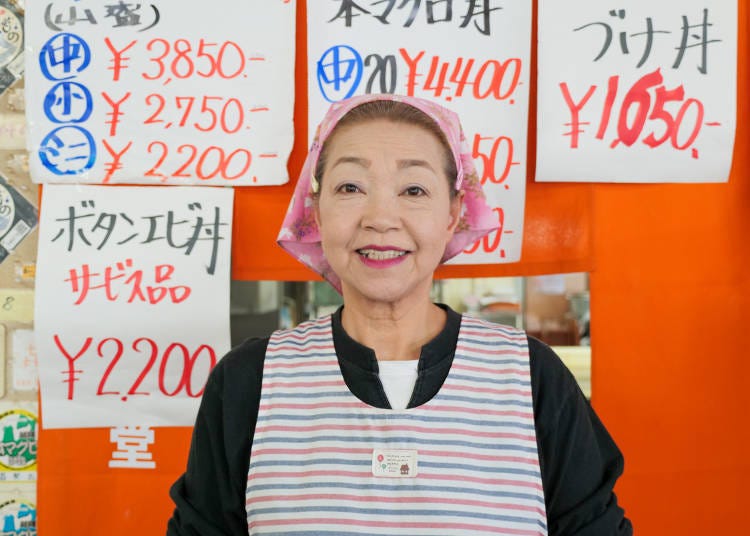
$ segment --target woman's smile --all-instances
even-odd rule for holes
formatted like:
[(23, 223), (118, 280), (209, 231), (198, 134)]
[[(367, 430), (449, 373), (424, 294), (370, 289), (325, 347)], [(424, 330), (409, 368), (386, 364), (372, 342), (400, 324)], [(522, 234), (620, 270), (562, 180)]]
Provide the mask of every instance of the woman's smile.
[(369, 246), (355, 250), (360, 256), (363, 263), (367, 266), (373, 268), (382, 269), (391, 267), (400, 264), (410, 252), (407, 250), (377, 246)]

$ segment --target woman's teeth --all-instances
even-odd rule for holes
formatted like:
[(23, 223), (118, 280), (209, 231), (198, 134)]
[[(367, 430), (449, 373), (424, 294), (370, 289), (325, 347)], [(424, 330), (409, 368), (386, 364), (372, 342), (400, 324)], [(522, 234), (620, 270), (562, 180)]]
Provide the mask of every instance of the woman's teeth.
[(405, 255), (407, 251), (395, 250), (384, 250), (386, 251), (367, 249), (361, 249), (357, 251), (361, 255), (369, 259), (376, 260), (386, 260), (396, 258)]

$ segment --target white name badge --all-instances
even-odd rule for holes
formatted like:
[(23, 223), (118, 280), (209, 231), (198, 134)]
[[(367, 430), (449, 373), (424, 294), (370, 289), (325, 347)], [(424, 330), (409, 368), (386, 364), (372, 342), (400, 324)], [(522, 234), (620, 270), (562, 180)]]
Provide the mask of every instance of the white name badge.
[(413, 478), (417, 476), (417, 450), (398, 450), (374, 449), (372, 457), (372, 472), (374, 477), (395, 478)]

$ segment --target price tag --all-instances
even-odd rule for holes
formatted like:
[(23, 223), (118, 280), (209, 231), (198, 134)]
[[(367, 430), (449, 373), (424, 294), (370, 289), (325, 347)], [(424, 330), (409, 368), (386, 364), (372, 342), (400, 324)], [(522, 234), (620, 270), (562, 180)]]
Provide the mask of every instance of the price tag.
[(233, 188), (165, 187), (123, 187), (60, 185), (46, 185), (40, 229), (36, 284), (35, 338), (39, 359), (39, 375), (45, 428), (65, 428), (157, 425), (168, 426), (191, 426), (209, 373), (229, 347), (229, 287), (233, 197)]
[(539, 58), (536, 180), (543, 181), (673, 182), (722, 182), (728, 179), (733, 153), (736, 119), (737, 2), (732, 0), (684, 0), (677, 2), (630, 1), (616, 9), (596, 0), (576, 0), (572, 2), (542, 2), (539, 9)]

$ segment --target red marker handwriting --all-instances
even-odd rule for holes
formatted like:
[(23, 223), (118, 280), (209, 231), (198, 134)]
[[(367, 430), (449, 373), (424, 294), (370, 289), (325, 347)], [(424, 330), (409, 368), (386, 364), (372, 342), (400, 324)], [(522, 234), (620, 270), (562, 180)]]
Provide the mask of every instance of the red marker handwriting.
[[(179, 127), (195, 128), (200, 131), (205, 132), (220, 130), (228, 134), (234, 134), (244, 128), (249, 128), (245, 123), (245, 106), (236, 98), (227, 98), (220, 96), (175, 96), (173, 101), (167, 99), (159, 93), (153, 93), (146, 96), (145, 101), (146, 106), (153, 109), (151, 115), (144, 120), (144, 124), (164, 126), (162, 128)], [(168, 118), (172, 115), (178, 115), (174, 122), (164, 120), (163, 114)]]
[[(481, 184), (483, 185), (488, 181), (494, 184), (501, 184), (506, 181), (513, 167), (521, 163), (514, 160), (514, 143), (512, 138), (506, 136), (492, 137), (484, 137), (479, 134), (475, 134), (472, 150), (472, 157), (479, 160), (481, 167)], [(483, 151), (481, 145), (489, 146), (489, 150)], [(504, 188), (509, 189), (509, 187), (506, 183)], [(491, 144), (484, 144), (484, 142), (490, 142)]]
[(105, 168), (106, 174), (102, 182), (107, 185), (114, 172), (122, 168), (121, 158), (131, 147), (133, 143), (132, 141), (128, 142), (126, 146), (122, 150), (118, 152), (110, 145), (106, 139), (102, 139), (102, 142), (112, 158), (113, 159), (105, 164)]
[[(608, 79), (605, 98), (599, 117), (599, 124), (595, 138), (603, 140), (609, 128), (613, 114), (616, 119), (617, 137), (610, 142), (610, 147), (614, 148), (621, 144), (630, 147), (640, 140), (646, 145), (652, 148), (658, 147), (669, 141), (673, 149), (682, 150), (691, 149), (691, 156), (698, 158), (698, 150), (692, 146), (698, 137), (704, 124), (705, 109), (701, 101), (694, 98), (685, 99), (685, 92), (682, 84), (669, 90), (664, 86), (661, 71), (657, 69), (638, 79), (624, 96), (618, 113), (614, 108), (620, 88), (620, 78), (617, 74)], [(560, 86), (564, 100), (571, 116), (570, 122), (565, 125), (571, 128), (564, 135), (570, 137), (570, 148), (579, 148), (580, 135), (585, 133), (584, 127), (592, 123), (582, 120), (582, 113), (586, 110), (589, 99), (598, 91), (598, 86), (594, 85), (589, 87), (585, 94), (576, 101), (567, 84), (563, 82)], [(706, 122), (705, 126), (717, 126), (717, 122)]]
[(68, 388), (67, 399), (72, 401), (74, 394), (74, 383), (80, 379), (76, 376), (84, 371), (80, 369), (76, 369), (74, 363), (78, 359), (87, 351), (92, 341), (91, 337), (86, 338), (82, 347), (73, 357), (63, 345), (58, 335), (56, 333), (53, 337), (55, 344), (68, 362), (68, 369), (62, 373), (67, 374), (67, 378), (63, 380), (63, 383), (68, 383)]
[(124, 61), (131, 59), (129, 57), (123, 56), (124, 53), (135, 45), (137, 41), (135, 40), (131, 41), (128, 45), (121, 49), (116, 49), (108, 37), (104, 40), (106, 45), (112, 54), (112, 59), (110, 60), (112, 65), (107, 69), (113, 71), (113, 81), (119, 81), (120, 75), (122, 69), (128, 68)]
[(232, 41), (226, 41), (220, 44), (200, 39), (198, 43), (193, 43), (186, 39), (177, 39), (173, 42), (160, 38), (149, 40), (145, 47), (150, 54), (148, 60), (151, 64), (149, 69), (140, 75), (145, 79), (153, 81), (162, 80), (164, 85), (173, 79), (186, 79), (192, 77), (206, 78), (217, 77), (225, 79), (233, 79), (245, 74), (247, 63), (252, 59), (257, 60), (262, 58), (249, 58), (238, 44)]
[(110, 118), (104, 123), (110, 126), (109, 136), (116, 136), (117, 127), (120, 117), (123, 113), (120, 109), (121, 104), (128, 100), (132, 93), (128, 92), (119, 100), (115, 102), (106, 92), (102, 92), (103, 97), (111, 107), (111, 111), (106, 114)]
[(102, 272), (94, 272), (88, 263), (69, 270), (69, 277), (64, 281), (70, 283), (71, 292), (77, 297), (74, 304), (79, 305), (84, 302), (92, 291), (103, 291), (106, 300), (112, 302), (119, 301), (121, 296), (126, 299), (127, 303), (139, 302), (154, 305), (158, 304), (165, 300), (177, 304), (183, 302), (190, 296), (192, 291), (190, 287), (185, 285), (171, 285), (162, 284), (171, 280), (174, 273), (174, 266), (168, 264), (156, 265), (153, 272), (153, 284), (144, 283), (145, 270), (133, 269), (133, 259), (128, 259), (123, 262), (118, 262), (111, 266), (106, 266)]
[[(464, 96), (464, 92), (470, 87), (472, 97), (478, 100), (491, 99), (502, 101), (507, 100), (513, 105), (513, 96), (520, 83), (520, 77), (522, 70), (522, 61), (518, 58), (510, 58), (503, 61), (491, 59), (480, 62), (472, 58), (459, 57), (452, 61), (442, 59), (440, 56), (432, 56), (428, 62), (423, 61), (425, 57), (425, 50), (412, 55), (403, 47), (399, 51), (408, 68), (407, 87), (407, 95), (414, 95), (417, 89), (431, 92), (437, 97), (443, 96), (447, 100)], [(421, 84), (418, 80), (425, 80)]]
[(483, 252), (488, 253), (497, 252), (500, 258), (505, 258), (506, 254), (505, 250), (501, 248), (502, 238), (504, 234), (510, 234), (513, 232), (504, 230), (504, 210), (499, 207), (494, 207), (493, 210), (497, 216), (499, 225), (498, 229), (478, 240), (472, 245), (464, 249), (464, 253), (468, 254), (472, 254), (478, 251), (481, 246)]
[[(162, 141), (152, 141), (147, 148), (148, 153), (156, 155), (156, 162), (145, 174), (145, 176), (158, 178), (163, 182), (171, 178), (188, 178), (197, 177), (201, 180), (208, 180), (218, 177), (227, 180), (234, 180), (243, 176), (249, 169), (252, 162), (251, 150), (240, 148), (227, 152), (224, 148), (213, 145), (203, 149), (191, 144), (180, 144), (175, 151), (171, 151), (168, 145)], [(165, 171), (163, 167), (170, 152), (176, 152), (178, 163)]]
[[(201, 344), (192, 350), (185, 344), (178, 342), (169, 343), (162, 351), (157, 342), (147, 337), (140, 337), (127, 342), (117, 337), (104, 337), (95, 346), (97, 359), (109, 359), (97, 386), (96, 396), (119, 396), (123, 402), (136, 395), (148, 396), (156, 394), (142, 387), (156, 365), (157, 385), (161, 395), (172, 398), (184, 392), (188, 397), (197, 398), (203, 394), (207, 377), (216, 364), (217, 360), (215, 350), (207, 344)], [(55, 334), (53, 338), (57, 347), (68, 362), (68, 368), (63, 372), (69, 376), (63, 382), (68, 383), (67, 400), (74, 400), (76, 392), (73, 384), (80, 379), (76, 375), (84, 372), (84, 368), (97, 367), (87, 357), (94, 341), (94, 337), (87, 337), (81, 348), (74, 356), (64, 347), (60, 334)], [(123, 362), (131, 364), (135, 362), (140, 369), (136, 377), (126, 378), (121, 366)], [(80, 359), (79, 368), (75, 370), (74, 362)]]

